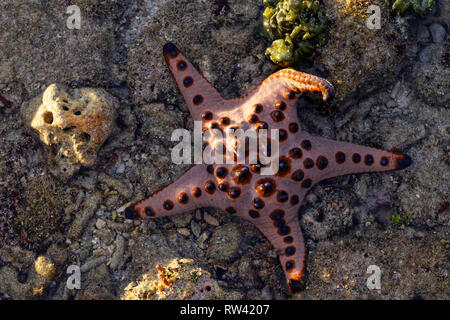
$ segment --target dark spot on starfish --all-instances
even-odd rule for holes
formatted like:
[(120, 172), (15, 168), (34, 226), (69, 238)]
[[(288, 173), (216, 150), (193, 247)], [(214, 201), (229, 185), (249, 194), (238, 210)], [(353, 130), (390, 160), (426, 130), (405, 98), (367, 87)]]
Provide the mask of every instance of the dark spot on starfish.
[(306, 286), (299, 281), (294, 279), (289, 279), (288, 283), (290, 291), (293, 293), (297, 293), (303, 290), (304, 290), (305, 287)]
[(283, 177), (284, 176), (290, 172), (291, 166), (290, 159), (284, 156), (279, 158), (279, 169), (277, 173), (277, 176)]
[(224, 167), (218, 167), (216, 171), (216, 175), (217, 177), (222, 179), (225, 178), (228, 172), (228, 170)]
[(260, 209), (264, 208), (265, 203), (264, 202), (264, 201), (259, 198), (255, 198), (254, 200), (253, 198), (253, 205), (255, 209)]
[(233, 180), (236, 184), (245, 184), (249, 183), (252, 177), (252, 175), (250, 171), (250, 168), (241, 164), (232, 168), (231, 172), (231, 176)]
[(201, 116), (203, 120), (208, 121), (212, 119), (213, 117), (213, 116), (212, 112), (208, 111), (204, 111), (206, 112), (203, 112)]
[(289, 229), (291, 228), (285, 225), (281, 226), (279, 229), (279, 233), (282, 235), (287, 235), (289, 234), (291, 230)]
[(213, 129), (217, 129), (216, 130), (220, 129), (220, 125), (216, 122), (214, 122), (216, 121), (212, 122), (210, 126), (212, 130)]
[(164, 209), (167, 210), (172, 210), (174, 206), (173, 202), (169, 200), (165, 200), (167, 201), (164, 201), (163, 206)]
[(259, 121), (257, 120), (259, 120), (257, 115), (253, 114), (251, 114), (248, 118), (248, 122), (253, 124), (257, 122)]
[(215, 189), (216, 188), (214, 183), (212, 181), (208, 181), (205, 185), (204, 188), (207, 193), (212, 194), (214, 193)]
[(267, 130), (269, 126), (268, 125), (266, 122), (259, 122), (257, 126), (257, 130), (265, 129)]
[(288, 134), (286, 130), (282, 129), (279, 129), (279, 139), (280, 141), (284, 141), (288, 138)]
[(291, 197), (290, 201), (291, 205), (295, 205), (299, 203), (299, 197), (296, 195), (295, 195)]
[(310, 188), (312, 184), (312, 180), (310, 179), (305, 179), (307, 180), (303, 181), (302, 186), (304, 188)]
[(239, 197), (241, 193), (241, 192), (240, 188), (236, 187), (232, 187), (234, 188), (231, 188), (229, 192), (228, 193), (228, 194), (230, 198), (235, 199)]
[(201, 95), (198, 95), (194, 96), (193, 100), (192, 100), (195, 105), (198, 105), (202, 103), (203, 101), (203, 97)]
[(382, 157), (380, 161), (380, 164), (383, 166), (387, 166), (389, 163), (389, 161), (387, 157)]
[(254, 210), (249, 210), (249, 214), (251, 218), (255, 219), (259, 217), (260, 216), (259, 212), (258, 212)]
[(261, 172), (262, 164), (258, 163), (259, 164), (254, 164), (250, 165), (250, 167), (251, 171), (255, 173), (259, 173)]
[(396, 169), (403, 169), (410, 166), (412, 162), (412, 161), (410, 157), (406, 155), (402, 155), (403, 158), (397, 158), (396, 163)]
[(184, 192), (183, 192), (178, 195), (178, 199), (179, 203), (184, 204), (188, 203), (189, 197), (188, 199), (188, 195)]
[(230, 118), (226, 117), (221, 117), (219, 120), (220, 124), (223, 125), (229, 125), (231, 121), (230, 122)]
[(218, 185), (218, 189), (223, 192), (226, 192), (228, 189), (228, 184), (227, 182), (223, 182)]
[(364, 163), (365, 161), (365, 164), (369, 166), (373, 164), (374, 163), (374, 159), (372, 155), (366, 155), (365, 158)]
[(213, 165), (208, 165), (207, 168), (207, 172), (211, 174), (214, 172), (214, 168)]
[(316, 163), (317, 167), (321, 170), (325, 169), (328, 165), (328, 161), (326, 157), (323, 156), (319, 156)]
[(125, 215), (126, 219), (135, 219), (139, 217), (139, 214), (137, 210), (132, 207), (127, 207), (125, 210)]
[(273, 121), (278, 122), (282, 121), (284, 118), (284, 114), (280, 111), (276, 110), (271, 113), (271, 118), (272, 116)]
[(151, 217), (155, 216), (154, 210), (150, 207), (146, 207), (144, 211), (147, 216)]
[(193, 78), (189, 76), (186, 76), (183, 80), (183, 84), (185, 88), (189, 88), (193, 83)]
[(263, 108), (264, 107), (260, 104), (255, 104), (253, 107), (253, 112), (258, 113), (262, 112)]
[(298, 182), (303, 180), (304, 176), (304, 172), (300, 169), (296, 170), (291, 176), (291, 177), (293, 180)]
[(235, 208), (231, 207), (227, 207), (225, 210), (227, 213), (232, 214), (236, 213), (236, 212)]
[(279, 100), (275, 102), (274, 106), (277, 110), (281, 110), (282, 111), (286, 109), (286, 103), (284, 101), (280, 100)]
[(296, 251), (295, 247), (291, 246), (290, 246), (286, 248), (285, 251), (286, 256), (290, 256), (294, 255)]
[(302, 157), (303, 153), (301, 149), (299, 148), (294, 148), (289, 151), (290, 158), (291, 157), (295, 159), (300, 159)]
[(295, 133), (298, 132), (299, 128), (298, 124), (296, 123), (290, 123), (289, 126), (289, 130), (291, 133)]
[(311, 142), (309, 141), (311, 140), (304, 140), (301, 142), (301, 146), (303, 149), (308, 151), (311, 150), (312, 146)]
[(342, 152), (337, 152), (335, 156), (336, 162), (339, 164), (341, 164), (345, 162), (346, 157), (344, 153)]
[(355, 163), (359, 163), (361, 161), (361, 157), (358, 153), (354, 153), (352, 156), (352, 161)]
[(181, 60), (181, 62), (180, 60), (177, 64), (177, 69), (180, 71), (182, 71), (186, 69), (187, 67), (187, 66), (186, 62)]
[(201, 196), (201, 189), (197, 187), (196, 187), (192, 189), (192, 195), (197, 198)]
[(279, 219), (281, 220), (277, 220), (274, 222), (274, 226), (279, 229), (280, 228), (284, 227), (285, 225), (285, 220), (283, 219)]
[(304, 160), (304, 167), (308, 169), (309, 169), (313, 168), (314, 164), (313, 160), (309, 158), (308, 158)]
[(274, 180), (269, 178), (259, 179), (255, 184), (255, 188), (258, 194), (263, 197), (267, 197), (271, 195), (275, 192), (276, 188), (276, 184)]
[(284, 90), (283, 94), (286, 99), (290, 99), (291, 100), (295, 98), (295, 92), (292, 90), (287, 89), (285, 90)]
[(279, 209), (274, 210), (270, 215), (270, 218), (275, 221), (280, 221), (284, 216), (284, 211)]
[(288, 244), (292, 243), (293, 241), (293, 237), (291, 236), (287, 236), (283, 238), (283, 241)]
[(288, 193), (284, 191), (279, 191), (277, 195), (277, 200), (280, 202), (286, 202), (289, 198)]
[(291, 272), (293, 268), (294, 270), (295, 266), (295, 262), (292, 260), (288, 260), (290, 261), (287, 261), (285, 265), (286, 269), (287, 272)]
[(174, 58), (175, 57), (178, 55), (178, 51), (175, 45), (171, 43), (168, 43), (164, 45), (163, 49), (163, 53), (164, 55), (168, 54), (172, 57)]

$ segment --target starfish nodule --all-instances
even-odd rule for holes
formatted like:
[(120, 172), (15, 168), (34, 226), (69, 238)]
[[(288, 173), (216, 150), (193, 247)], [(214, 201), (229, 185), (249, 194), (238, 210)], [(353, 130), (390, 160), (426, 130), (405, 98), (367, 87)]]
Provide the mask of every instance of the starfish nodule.
[(253, 222), (268, 239), (277, 251), (291, 292), (298, 292), (302, 287), (301, 279), (304, 272), (306, 251), (303, 237), (298, 218), (298, 210), (304, 197), (314, 184), (325, 179), (352, 173), (393, 170), (407, 168), (412, 162), (408, 156), (399, 153), (313, 136), (301, 130), (297, 117), (296, 101), (305, 91), (314, 91), (321, 92), (325, 102), (334, 97), (334, 88), (327, 80), (291, 69), (283, 69), (271, 75), (247, 95), (241, 98), (226, 100), (220, 94), (192, 65), (173, 44), (169, 43), (163, 47), (163, 54), (194, 120), (203, 122), (204, 127), (225, 130), (231, 128), (257, 128), (262, 125), (266, 128), (275, 128), (280, 130), (279, 154), (279, 171), (273, 176), (261, 176), (259, 165), (225, 164), (215, 165), (197, 164), (167, 187), (125, 210), (125, 216), (130, 219), (163, 217), (185, 212), (202, 207), (215, 207), (223, 210), (229, 214), (238, 216)]

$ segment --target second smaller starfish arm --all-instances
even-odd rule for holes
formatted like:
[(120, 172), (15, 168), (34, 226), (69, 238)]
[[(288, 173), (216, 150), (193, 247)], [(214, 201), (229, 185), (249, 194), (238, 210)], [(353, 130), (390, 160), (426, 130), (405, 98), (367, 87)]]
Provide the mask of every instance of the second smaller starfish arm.
[(411, 159), (406, 155), (400, 153), (346, 142), (332, 140), (303, 133), (304, 136), (309, 143), (308, 148), (308, 156), (297, 160), (303, 162), (301, 165), (303, 170), (308, 171), (312, 179), (314, 184), (324, 179), (351, 174), (369, 172), (375, 172), (396, 170), (408, 167), (411, 163)]
[(213, 85), (204, 78), (192, 64), (179, 50), (175, 45), (168, 43), (163, 47), (163, 54), (170, 70), (176, 82), (179, 89), (182, 94), (194, 121), (201, 120), (201, 113), (206, 109), (213, 112), (226, 109), (226, 101), (219, 92), (215, 89)]
[(225, 195), (216, 190), (216, 185), (213, 181), (213, 175), (208, 172), (206, 165), (200, 164), (193, 167), (187, 171), (176, 180), (164, 188), (136, 204), (126, 209), (125, 214), (128, 218), (139, 218), (143, 219), (154, 218), (173, 215), (186, 212), (197, 208), (214, 206), (219, 207), (218, 204), (225, 203), (228, 201)]

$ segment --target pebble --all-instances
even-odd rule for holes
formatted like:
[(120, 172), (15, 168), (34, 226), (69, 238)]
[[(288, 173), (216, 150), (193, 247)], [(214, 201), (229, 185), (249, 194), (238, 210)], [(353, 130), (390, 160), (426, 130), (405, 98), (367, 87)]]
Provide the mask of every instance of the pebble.
[(207, 247), (207, 243), (205, 243), (208, 238), (208, 234), (205, 232), (203, 232), (197, 240), (198, 246), (202, 249), (206, 249)]
[(125, 165), (122, 163), (120, 163), (116, 170), (116, 173), (119, 174), (123, 174), (125, 171)]
[(418, 33), (417, 35), (418, 41), (424, 43), (424, 42), (428, 42), (430, 39), (430, 33), (426, 25), (420, 25), (418, 29)]
[(125, 261), (124, 262), (125, 257), (124, 252), (125, 254), (125, 248), (126, 244), (125, 240), (122, 236), (118, 235), (117, 237), (116, 244), (116, 249), (113, 254), (110, 261), (110, 267), (113, 271), (114, 270), (118, 269), (124, 265)]
[(210, 213), (205, 212), (204, 218), (205, 222), (209, 224), (209, 225), (216, 226), (216, 227), (219, 226), (219, 222), (216, 218), (209, 214)]
[(191, 223), (191, 229), (195, 237), (198, 238), (200, 235), (201, 231), (201, 227), (196, 221), (192, 220)]
[(387, 107), (392, 108), (396, 106), (396, 102), (392, 99), (391, 99), (387, 101), (386, 105)]
[(437, 23), (433, 23), (429, 28), (431, 32), (432, 38), (434, 43), (443, 43), (446, 35), (446, 33), (445, 29), (441, 24)]
[(104, 256), (103, 256), (96, 258), (92, 259), (87, 262), (82, 266), (81, 265), (80, 271), (83, 273), (88, 271), (100, 265), (106, 261), (106, 257)]
[(96, 227), (97, 229), (101, 229), (105, 227), (106, 226), (106, 222), (105, 221), (101, 219), (97, 219), (96, 223)]
[(178, 233), (185, 237), (187, 237), (191, 234), (190, 233), (189, 229), (185, 228), (180, 228), (179, 230), (178, 228)]

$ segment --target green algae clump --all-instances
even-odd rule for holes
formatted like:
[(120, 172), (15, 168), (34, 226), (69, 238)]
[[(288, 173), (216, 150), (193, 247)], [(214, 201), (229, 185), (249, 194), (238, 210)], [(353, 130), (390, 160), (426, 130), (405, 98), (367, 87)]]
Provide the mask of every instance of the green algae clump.
[(422, 17), (430, 13), (432, 8), (434, 4), (434, 0), (386, 0), (387, 5), (391, 7), (393, 13), (398, 13), (402, 16), (404, 16), (408, 9), (412, 9), (418, 16)]
[(328, 41), (326, 33), (328, 22), (324, 12), (323, 4), (318, 0), (264, 0), (264, 4), (266, 8), (264, 12), (264, 27), (270, 36), (274, 40), (271, 47), (267, 48), (266, 53), (275, 64), (285, 67), (295, 65), (301, 60), (313, 63), (314, 50), (318, 47), (324, 46)]

